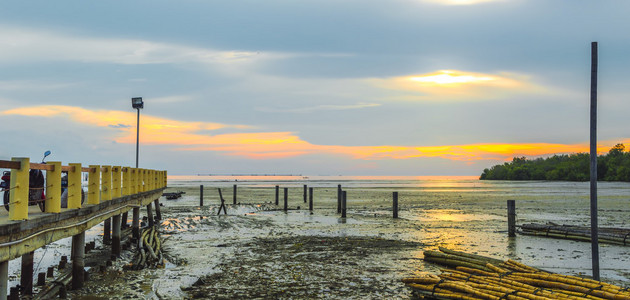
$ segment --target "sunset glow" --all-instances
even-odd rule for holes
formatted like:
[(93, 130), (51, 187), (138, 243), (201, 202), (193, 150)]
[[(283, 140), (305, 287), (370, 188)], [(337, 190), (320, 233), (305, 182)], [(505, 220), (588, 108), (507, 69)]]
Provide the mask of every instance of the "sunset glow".
[[(344, 156), (357, 160), (376, 160), (391, 159), (400, 160), (427, 157), (435, 157), (455, 161), (465, 162), (483, 160), (509, 160), (513, 157), (525, 156), (529, 157), (546, 156), (558, 153), (566, 153), (589, 152), (588, 144), (517, 143), (513, 144), (492, 143), (488, 144), (444, 145), (436, 146), (398, 146), (392, 145), (368, 146), (316, 145), (303, 140), (293, 132), (241, 132), (217, 134), (205, 133), (213, 130), (230, 128), (234, 130), (251, 129), (249, 126), (224, 124), (207, 122), (188, 122), (148, 116), (144, 116), (141, 125), (141, 137), (144, 145), (170, 145), (177, 151), (215, 151), (231, 156), (236, 156), (252, 159), (275, 159), (314, 154), (331, 154)], [(55, 117), (64, 118), (68, 117), (72, 120), (83, 125), (110, 128), (112, 132), (111, 139), (119, 143), (135, 144), (135, 116), (134, 112), (112, 111), (94, 111), (81, 108), (65, 106), (38, 106), (20, 108), (4, 111), (2, 115), (18, 115), (30, 117)], [(608, 151), (615, 143), (611, 142), (598, 148), (600, 153)]]

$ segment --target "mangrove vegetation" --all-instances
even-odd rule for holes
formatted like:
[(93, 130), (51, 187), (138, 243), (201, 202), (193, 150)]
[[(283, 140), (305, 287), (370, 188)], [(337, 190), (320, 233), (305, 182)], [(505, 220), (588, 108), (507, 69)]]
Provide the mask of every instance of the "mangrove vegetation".
[[(510, 162), (494, 166), (488, 169), (486, 167), (480, 177), (480, 180), (549, 180), (572, 181), (586, 181), (590, 180), (590, 155), (587, 153), (575, 153), (577, 154), (557, 155), (545, 158), (528, 159), (524, 157), (516, 157)], [(625, 152), (625, 146), (620, 143), (611, 148), (608, 153), (598, 156), (597, 175), (599, 181), (630, 181), (630, 152)]]

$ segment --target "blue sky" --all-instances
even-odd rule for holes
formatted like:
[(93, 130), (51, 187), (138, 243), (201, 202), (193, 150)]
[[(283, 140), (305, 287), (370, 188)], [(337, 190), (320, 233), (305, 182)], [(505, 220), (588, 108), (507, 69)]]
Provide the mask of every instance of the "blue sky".
[(225, 173), (290, 173), (320, 175), (478, 175), (485, 168), (517, 156), (541, 156), (587, 150), (590, 71), (590, 42), (600, 42), (599, 141), (602, 149), (627, 140), (628, 76), (630, 41), (627, 37), (629, 1), (454, 1), (402, 0), (394, 1), (156, 1), (62, 2), (36, 1), (4, 3), (0, 15), (0, 119), (5, 143), (0, 144), (0, 160), (23, 156), (38, 160), (44, 150), (53, 150), (52, 161), (133, 166), (135, 162), (135, 111), (131, 109), (130, 97), (143, 96), (146, 108), (141, 113), (141, 167), (169, 170), (170, 174)]

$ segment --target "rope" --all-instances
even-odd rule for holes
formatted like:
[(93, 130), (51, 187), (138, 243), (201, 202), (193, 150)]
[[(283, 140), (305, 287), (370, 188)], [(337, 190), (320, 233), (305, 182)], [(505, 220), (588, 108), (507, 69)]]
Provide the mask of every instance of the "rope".
[(543, 288), (536, 288), (538, 289), (534, 290), (532, 294), (536, 295), (537, 293), (543, 290)]
[(630, 232), (625, 235), (624, 236), (623, 243), (625, 247), (626, 245), (626, 241), (628, 237), (629, 235), (630, 237)]
[(440, 281), (434, 285), (432, 290), (431, 295), (433, 296), (435, 292), (437, 287), (442, 283), (444, 282), (444, 279), (440, 279)]
[(592, 288), (587, 291), (584, 296), (585, 297), (589, 295), (591, 295), (592, 291), (597, 290), (601, 290), (603, 287), (603, 285), (600, 285), (600, 286)]
[(506, 276), (508, 276), (514, 273), (514, 271), (509, 271), (504, 273), (503, 273), (499, 275), (500, 280), (501, 279)]

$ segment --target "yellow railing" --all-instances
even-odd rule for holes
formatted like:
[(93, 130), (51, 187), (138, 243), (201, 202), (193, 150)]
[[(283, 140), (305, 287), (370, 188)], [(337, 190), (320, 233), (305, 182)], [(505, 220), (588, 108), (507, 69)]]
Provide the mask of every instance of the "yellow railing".
[(79, 163), (71, 163), (63, 167), (61, 162), (48, 162), (44, 164), (30, 163), (29, 158), (12, 158), (12, 161), (0, 160), (0, 168), (11, 169), (9, 205), (9, 220), (28, 220), (29, 190), (29, 169), (46, 170), (45, 199), (45, 213), (61, 213), (61, 183), (62, 171), (68, 172), (68, 190), (67, 209), (77, 209), (82, 207), (81, 198), (82, 198), (81, 173), (88, 172), (87, 202), (82, 205), (94, 205), (117, 198), (167, 187), (167, 172), (148, 169), (114, 166), (107, 166), (91, 165), (86, 168)]

